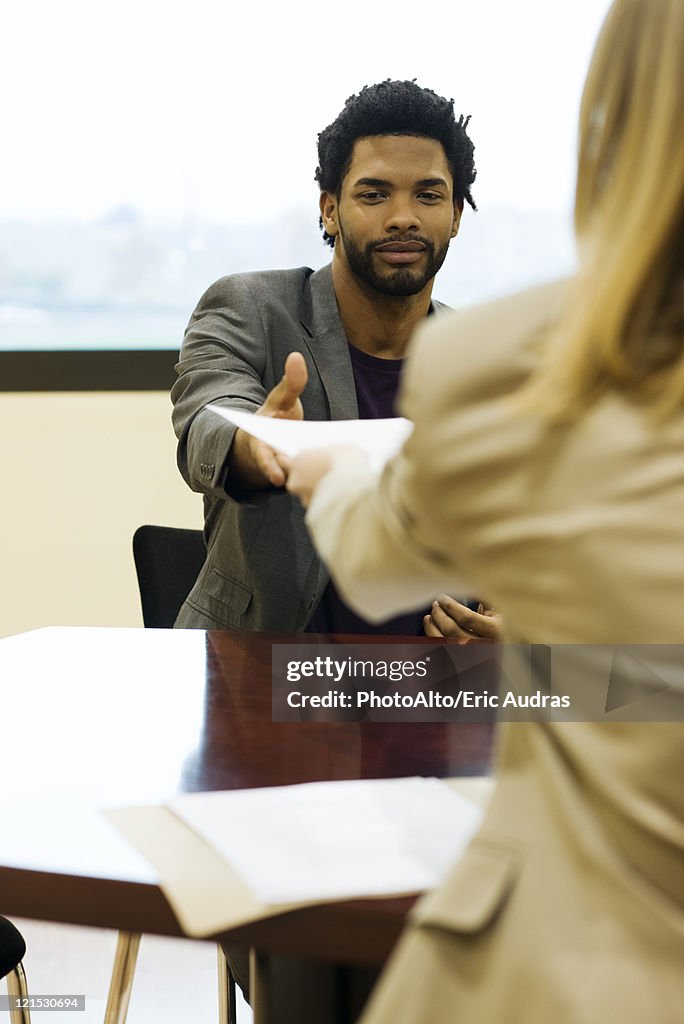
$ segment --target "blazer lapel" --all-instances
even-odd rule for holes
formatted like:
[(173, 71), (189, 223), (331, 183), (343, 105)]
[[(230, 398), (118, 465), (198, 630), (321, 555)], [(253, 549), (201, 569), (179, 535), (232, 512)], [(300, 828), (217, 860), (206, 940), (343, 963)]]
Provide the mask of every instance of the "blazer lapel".
[[(304, 338), (322, 382), (328, 404), (331, 420), (358, 419), (358, 405), (348, 342), (340, 319), (333, 285), (331, 263), (310, 275), (310, 304), (300, 322), (306, 333)], [(433, 313), (450, 307), (433, 300), (429, 312)]]
[(305, 340), (317, 369), (325, 391), (331, 419), (336, 420), (358, 418), (358, 406), (348, 343), (339, 315), (332, 279), (331, 265), (329, 264), (311, 275), (310, 282), (311, 306), (301, 321), (306, 334)]

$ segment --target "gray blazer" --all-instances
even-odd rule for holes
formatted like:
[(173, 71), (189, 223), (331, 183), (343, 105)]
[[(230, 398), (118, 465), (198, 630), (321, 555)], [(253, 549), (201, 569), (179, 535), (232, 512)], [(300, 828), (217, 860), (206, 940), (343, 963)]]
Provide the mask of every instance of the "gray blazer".
[(316, 272), (308, 268), (249, 273), (225, 277), (212, 285), (201, 299), (188, 326), (176, 370), (179, 377), (172, 390), (174, 428), (178, 439), (178, 465), (189, 487), (204, 494), (206, 562), (176, 621), (179, 627), (299, 631), (306, 627), (330, 578), (309, 539), (298, 500), (277, 489), (238, 494), (233, 488), (225, 465), (236, 429), (205, 407), (211, 402), (254, 412), (281, 377), (286, 356), (292, 350), (304, 354), (310, 377), (301, 399), (306, 419), (347, 419), (359, 416), (348, 344), (337, 308), (330, 265)]

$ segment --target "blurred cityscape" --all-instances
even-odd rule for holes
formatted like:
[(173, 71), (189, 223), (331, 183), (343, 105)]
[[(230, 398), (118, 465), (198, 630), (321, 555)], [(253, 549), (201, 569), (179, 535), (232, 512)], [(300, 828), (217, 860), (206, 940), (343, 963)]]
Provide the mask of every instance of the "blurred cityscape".
[[(189, 317), (199, 297), (213, 280), (226, 274), (250, 270), (301, 266), (320, 267), (331, 258), (331, 251), (323, 244), (318, 230), (316, 209), (292, 209), (276, 220), (254, 225), (214, 225), (195, 219), (174, 225), (151, 222), (131, 207), (117, 207), (95, 222), (66, 222), (0, 221), (0, 350), (55, 350), (73, 348), (177, 348)], [(466, 208), (461, 228), (435, 286), (434, 297), (457, 308), (570, 272), (574, 264), (574, 247), (569, 217), (562, 211), (526, 211), (510, 208), (484, 209), (475, 214)]]

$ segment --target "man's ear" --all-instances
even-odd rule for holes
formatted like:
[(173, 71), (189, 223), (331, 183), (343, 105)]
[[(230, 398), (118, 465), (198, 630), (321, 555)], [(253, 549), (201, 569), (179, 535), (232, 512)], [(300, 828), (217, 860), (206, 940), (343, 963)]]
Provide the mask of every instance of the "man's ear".
[(321, 192), (319, 203), (321, 218), (326, 233), (331, 236), (336, 236), (339, 232), (337, 217), (337, 198), (329, 192)]
[(464, 207), (464, 203), (463, 199), (458, 199), (454, 201), (454, 215), (452, 225), (451, 233), (450, 237), (453, 238), (457, 235), (459, 230), (462, 212)]

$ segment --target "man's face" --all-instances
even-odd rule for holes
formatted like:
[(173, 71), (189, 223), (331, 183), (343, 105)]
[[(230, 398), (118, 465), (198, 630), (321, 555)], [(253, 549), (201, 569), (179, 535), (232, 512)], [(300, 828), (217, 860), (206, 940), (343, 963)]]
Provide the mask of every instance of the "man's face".
[(324, 192), (321, 197), (321, 211), (326, 231), (335, 237), (335, 259), (341, 260), (358, 280), (381, 294), (396, 296), (408, 296), (420, 293), (443, 265), (451, 238), (458, 233), (461, 205), (454, 206), (452, 177), (443, 147), (435, 140), (410, 136), (374, 136), (358, 139), (355, 144), (349, 169), (342, 183), (339, 199)]

